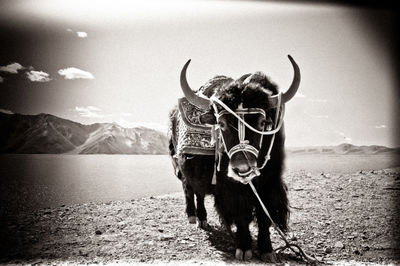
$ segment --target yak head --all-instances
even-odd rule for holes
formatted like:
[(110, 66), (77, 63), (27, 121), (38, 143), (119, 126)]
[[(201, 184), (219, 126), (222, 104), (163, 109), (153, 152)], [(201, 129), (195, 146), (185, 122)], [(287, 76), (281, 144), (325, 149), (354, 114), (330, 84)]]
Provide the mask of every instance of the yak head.
[(267, 160), (264, 156), (269, 154), (273, 144), (273, 135), (279, 131), (282, 124), (284, 106), (297, 92), (300, 82), (300, 70), (293, 58), (288, 56), (294, 69), (294, 77), (291, 85), (285, 93), (279, 94), (277, 86), (270, 81), (266, 75), (260, 72), (245, 75), (236, 80), (220, 76), (216, 77), (200, 95), (193, 92), (187, 82), (186, 73), (190, 60), (183, 67), (180, 78), (182, 90), (190, 103), (207, 112), (200, 118), (202, 122), (209, 124), (216, 124), (219, 129), (222, 145), (229, 158), (227, 175), (235, 180), (245, 184), (260, 174), (260, 170), (265, 164)]

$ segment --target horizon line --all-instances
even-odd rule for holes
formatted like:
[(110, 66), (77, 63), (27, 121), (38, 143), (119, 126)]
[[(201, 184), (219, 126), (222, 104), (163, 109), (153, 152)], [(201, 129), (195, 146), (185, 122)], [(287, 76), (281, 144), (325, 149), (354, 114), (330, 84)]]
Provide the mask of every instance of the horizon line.
[[(132, 122), (132, 124), (138, 123), (138, 126), (128, 127), (124, 126), (119, 123), (114, 121), (112, 122), (105, 122), (107, 121), (102, 122), (86, 123), (79, 122), (66, 118), (52, 114), (46, 113), (31, 114), (15, 113), (10, 111), (10, 113), (4, 111), (4, 109), (0, 109), (0, 113), (8, 115), (26, 115), (30, 116), (49, 115), (62, 119), (77, 123), (84, 125), (103, 124), (115, 124), (123, 128), (128, 129), (140, 128), (145, 128), (161, 132), (164, 134), (168, 133), (159, 129), (162, 128), (168, 129), (167, 125), (163, 126), (162, 124), (154, 122), (147, 122), (159, 125), (159, 128), (145, 125), (139, 125), (144, 122)], [(361, 145), (345, 142), (337, 144), (326, 144), (314, 145), (296, 146), (298, 145), (285, 146), (285, 149), (291, 148), (302, 149), (310, 148), (329, 147), (336, 147), (342, 145), (350, 145), (359, 147), (366, 146), (379, 146), (394, 149), (400, 148), (400, 146), (394, 146), (388, 145), (390, 146), (379, 144), (359, 144)]]

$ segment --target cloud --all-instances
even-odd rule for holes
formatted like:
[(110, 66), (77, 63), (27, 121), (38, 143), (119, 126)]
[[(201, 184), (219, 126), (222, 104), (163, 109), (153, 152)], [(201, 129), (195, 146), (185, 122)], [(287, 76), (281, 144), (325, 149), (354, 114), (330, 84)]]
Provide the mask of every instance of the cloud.
[(28, 79), (33, 82), (48, 82), (53, 79), (51, 79), (49, 74), (45, 72), (41, 71), (29, 70), (31, 71), (26, 72), (27, 76)]
[(66, 31), (73, 33), (75, 32), (78, 37), (81, 38), (87, 38), (88, 36), (87, 32), (82, 31), (78, 31), (76, 32), (71, 29), (72, 28), (67, 28)]
[(387, 128), (387, 126), (385, 125), (376, 125), (375, 127), (376, 129), (380, 129)]
[(0, 76), (0, 83), (4, 82), (4, 78)]
[(102, 110), (100, 108), (93, 106), (82, 107), (76, 106), (75, 109), (79, 114), (79, 115), (83, 117), (96, 118), (101, 118), (105, 116), (98, 113)]
[(88, 34), (85, 32), (76, 32), (77, 36), (80, 38), (84, 38), (88, 37)]
[(61, 69), (58, 71), (59, 75), (63, 76), (66, 79), (70, 79), (68, 80), (75, 79), (94, 79), (94, 76), (89, 72), (73, 67), (68, 67), (70, 68)]
[(17, 74), (19, 70), (24, 69), (24, 67), (20, 64), (15, 62), (13, 63), (12, 63), (8, 65), (4, 66), (0, 66), (0, 71), (6, 72), (14, 74)]
[(3, 109), (0, 109), (1, 114), (2, 113), (9, 114), (14, 114), (12, 111)]
[(297, 92), (294, 97), (301, 98), (305, 98), (306, 96), (300, 92)]

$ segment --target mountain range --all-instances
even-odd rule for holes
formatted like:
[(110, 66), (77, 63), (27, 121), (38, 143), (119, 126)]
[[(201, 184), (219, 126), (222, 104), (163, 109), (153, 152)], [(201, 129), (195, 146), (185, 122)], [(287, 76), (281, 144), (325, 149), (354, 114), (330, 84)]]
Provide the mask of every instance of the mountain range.
[(0, 153), (36, 154), (58, 154), (62, 153), (75, 154), (166, 154), (168, 150), (168, 141), (166, 135), (159, 131), (145, 127), (125, 128), (115, 123), (97, 123), (89, 125), (85, 125), (49, 114), (30, 115), (14, 114), (8, 114), (0, 112)]
[[(11, 114), (0, 112), (0, 153), (33, 154), (145, 154), (168, 154), (168, 140), (165, 133), (145, 127), (125, 128), (115, 123), (98, 123), (86, 125), (52, 115), (48, 114), (29, 115), (15, 114)], [(287, 154), (382, 154), (393, 153), (400, 154), (400, 148), (390, 148), (383, 146), (374, 145), (366, 146), (359, 146), (346, 143), (335, 146), (292, 147), (286, 148)]]
[(366, 146), (366, 145), (362, 146), (358, 146), (348, 143), (344, 143), (336, 146), (316, 146), (306, 147), (286, 148), (286, 152), (290, 154), (337, 154), (341, 155), (350, 154), (368, 155), (377, 154), (386, 154), (391, 153), (400, 154), (400, 148), (389, 148), (385, 146), (373, 145)]

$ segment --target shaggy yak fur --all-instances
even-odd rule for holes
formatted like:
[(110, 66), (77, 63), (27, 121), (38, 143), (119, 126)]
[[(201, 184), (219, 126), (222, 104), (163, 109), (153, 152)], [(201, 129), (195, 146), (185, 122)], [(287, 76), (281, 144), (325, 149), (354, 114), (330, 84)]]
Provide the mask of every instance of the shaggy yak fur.
[[(252, 257), (251, 246), (252, 239), (249, 230), (249, 225), (253, 220), (257, 221), (259, 230), (257, 242), (262, 261), (276, 262), (271, 243), (269, 229), (271, 225), (249, 185), (242, 184), (227, 176), (229, 158), (225, 150), (222, 150), (220, 169), (217, 173), (217, 181), (214, 189), (211, 185), (214, 168), (214, 156), (184, 154), (179, 156), (175, 162), (177, 167), (178, 177), (182, 180), (186, 201), (186, 211), (190, 222), (194, 222), (194, 214), (198, 218), (200, 226), (206, 226), (206, 211), (204, 207), (204, 196), (208, 193), (214, 193), (215, 201), (215, 206), (224, 224), (230, 229), (233, 223), (236, 227), (236, 258), (248, 260)], [(271, 104), (267, 97), (278, 93), (278, 88), (263, 73), (257, 72), (244, 82), (251, 74), (244, 75), (236, 81), (223, 76), (218, 76), (212, 79), (205, 85), (199, 89), (208, 97), (214, 94), (234, 111), (241, 102), (244, 108), (262, 108), (273, 121), (275, 109), (271, 109)], [(282, 178), (282, 173), (284, 169), (284, 126), (276, 134), (274, 144), (270, 155), (270, 159), (259, 176), (251, 180), (274, 221), (283, 231), (287, 230), (289, 211), (288, 205), (287, 190)], [(169, 147), (171, 156), (176, 155), (176, 134), (174, 126), (176, 122), (177, 108), (170, 112), (170, 119), (172, 132)], [(262, 146), (259, 152), (258, 161), (258, 166), (262, 165), (272, 136), (266, 135), (263, 139)], [(209, 114), (203, 116), (204, 122), (216, 123), (211, 108)], [(197, 210), (194, 204), (194, 193), (197, 198)], [(237, 131), (232, 130), (233, 134), (237, 135)]]

